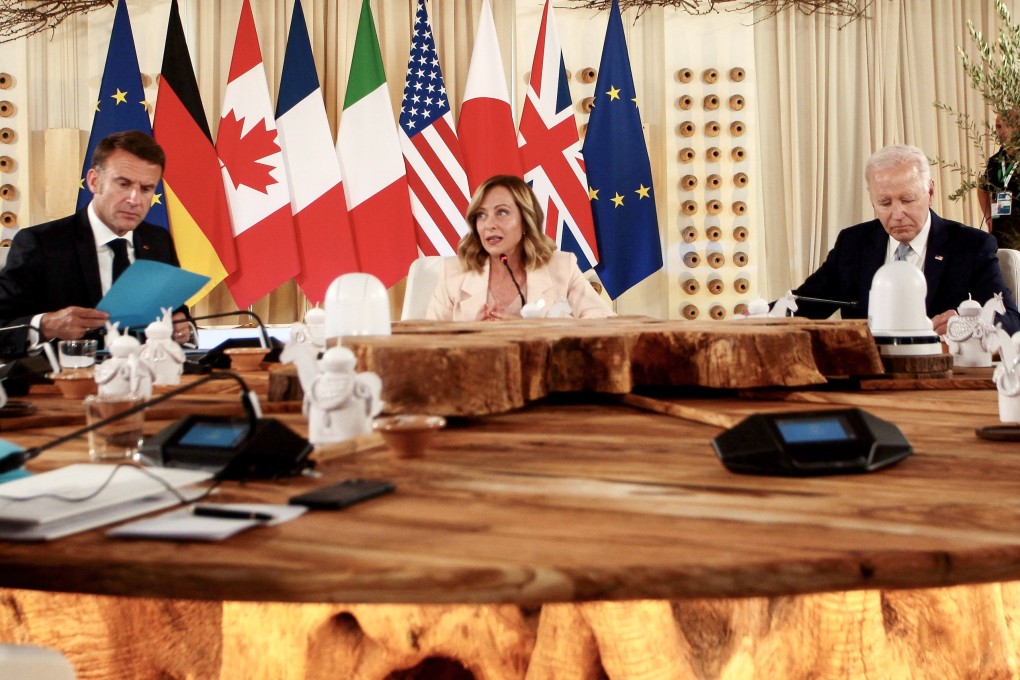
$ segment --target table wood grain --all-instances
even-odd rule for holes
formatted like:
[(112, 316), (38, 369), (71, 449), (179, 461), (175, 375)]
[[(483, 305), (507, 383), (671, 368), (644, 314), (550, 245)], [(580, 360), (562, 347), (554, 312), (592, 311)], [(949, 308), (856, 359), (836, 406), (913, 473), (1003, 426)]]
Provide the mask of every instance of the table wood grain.
[[(973, 430), (996, 421), (994, 391), (956, 391), (834, 393), (790, 391), (782, 399), (650, 397), (631, 396), (634, 406), (605, 398), (601, 403), (547, 402), (504, 415), (452, 420), (422, 460), (401, 460), (379, 444), (321, 464), (322, 478), (222, 485), (219, 500), (283, 502), (291, 495), (347, 477), (383, 477), (397, 482), (395, 494), (339, 512), (314, 512), (283, 526), (256, 529), (214, 545), (118, 541), (97, 530), (41, 546), (0, 543), (0, 586), (89, 593), (197, 599), (271, 600), (289, 602), (535, 603), (646, 598), (731, 597), (874, 588), (928, 587), (1009, 579), (1020, 576), (1020, 499), (1015, 491), (1020, 465), (1014, 443), (979, 440)], [(876, 474), (810, 478), (783, 478), (736, 475), (722, 468), (710, 445), (711, 438), (750, 413), (837, 407), (855, 405), (898, 423), (915, 447), (915, 454), (895, 467)], [(33, 466), (42, 469), (85, 459), (80, 447), (43, 455)], [(300, 430), (301, 416), (284, 414), (279, 417)], [(174, 565), (174, 578), (158, 578), (169, 561)], [(43, 435), (31, 434), (22, 441), (36, 444)]]
[[(980, 371), (941, 383), (838, 390), (836, 380), (824, 389), (636, 389), (626, 394), (547, 397), (505, 414), (452, 418), (422, 460), (399, 460), (374, 436), (317, 451), (321, 478), (223, 485), (218, 500), (280, 502), (297, 493), (347, 477), (385, 477), (397, 482), (396, 493), (338, 512), (312, 512), (288, 524), (251, 530), (218, 544), (114, 540), (97, 530), (44, 544), (0, 543), (0, 640), (52, 645), (71, 658), (80, 677), (186, 677), (215, 680), (252, 679), (466, 677), (516, 680), (782, 678), (930, 678), (1013, 677), (1020, 664), (1020, 494), (1020, 452), (1014, 443), (979, 440), (975, 428), (998, 423), (996, 395)], [(897, 423), (914, 446), (915, 453), (897, 466), (873, 474), (803, 479), (735, 475), (720, 465), (709, 443), (715, 435), (753, 413), (842, 408), (855, 406)], [(24, 445), (38, 445), (73, 428), (73, 422), (53, 421), (34, 429), (7, 429), (2, 436)], [(38, 471), (86, 460), (83, 443), (47, 452), (31, 464)], [(150, 433), (189, 409), (210, 407), (209, 399), (176, 400), (145, 422)], [(294, 404), (285, 401), (274, 415), (301, 432), (306, 427)], [(42, 415), (63, 412), (39, 394)]]

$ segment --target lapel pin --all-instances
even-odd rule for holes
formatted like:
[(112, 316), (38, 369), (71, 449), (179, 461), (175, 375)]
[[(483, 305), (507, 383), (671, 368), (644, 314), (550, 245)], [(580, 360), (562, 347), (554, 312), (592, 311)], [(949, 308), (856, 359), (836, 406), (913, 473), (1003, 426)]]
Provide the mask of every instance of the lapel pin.
[(938, 255), (934, 256), (934, 259), (938, 261), (942, 261), (943, 260), (943, 256), (941, 255)]

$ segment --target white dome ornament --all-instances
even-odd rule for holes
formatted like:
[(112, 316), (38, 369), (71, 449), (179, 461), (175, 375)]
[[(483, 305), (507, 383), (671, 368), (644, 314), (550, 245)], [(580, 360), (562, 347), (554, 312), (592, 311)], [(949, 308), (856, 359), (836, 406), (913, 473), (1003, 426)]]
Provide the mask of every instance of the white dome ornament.
[(98, 386), (98, 392), (101, 396), (112, 397), (136, 395), (148, 400), (152, 395), (153, 375), (152, 369), (139, 358), (141, 344), (137, 339), (126, 333), (121, 335), (118, 331), (118, 323), (108, 324), (106, 340), (111, 357), (95, 367), (95, 380)]
[(163, 316), (147, 326), (146, 331), (146, 342), (141, 348), (139, 357), (151, 370), (154, 376), (153, 385), (176, 385), (180, 383), (186, 354), (179, 344), (172, 339), (174, 328), (171, 308), (162, 308)]
[(957, 309), (958, 315), (949, 319), (944, 337), (955, 366), (966, 367), (988, 367), (992, 365), (993, 346), (998, 341), (994, 338), (996, 327), (994, 322), (996, 313), (1004, 313), (1003, 293), (997, 293), (982, 306), (969, 297)]
[(926, 356), (942, 354), (942, 347), (931, 321), (927, 316), (925, 303), (927, 284), (923, 274), (918, 268), (906, 261), (892, 261), (880, 267), (874, 276), (869, 294), (868, 321), (869, 328), (882, 356)]
[(319, 372), (305, 389), (303, 412), (308, 418), (309, 441), (314, 445), (327, 444), (346, 440), (372, 431), (372, 419), (382, 411), (381, 380), (377, 374), (370, 372), (356, 373), (356, 359), (352, 351), (344, 347), (336, 346), (326, 351), (318, 363)]

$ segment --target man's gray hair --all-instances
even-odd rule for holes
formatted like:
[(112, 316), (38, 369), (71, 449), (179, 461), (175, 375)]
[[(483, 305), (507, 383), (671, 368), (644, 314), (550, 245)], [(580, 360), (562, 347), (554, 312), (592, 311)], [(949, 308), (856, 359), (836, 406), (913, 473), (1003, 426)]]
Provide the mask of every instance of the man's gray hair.
[(913, 164), (917, 169), (919, 175), (926, 187), (931, 180), (930, 163), (927, 157), (922, 150), (914, 146), (906, 145), (889, 145), (876, 152), (868, 159), (865, 169), (865, 178), (870, 190), (871, 176), (876, 172), (906, 163)]

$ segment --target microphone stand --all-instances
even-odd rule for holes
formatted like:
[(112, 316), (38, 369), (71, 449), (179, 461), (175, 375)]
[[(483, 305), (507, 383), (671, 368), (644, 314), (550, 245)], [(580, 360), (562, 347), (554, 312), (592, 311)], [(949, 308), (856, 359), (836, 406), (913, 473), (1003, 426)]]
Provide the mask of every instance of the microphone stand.
[(267, 328), (260, 318), (256, 313), (246, 310), (238, 310), (227, 312), (204, 315), (196, 317), (189, 317), (190, 322), (220, 318), (238, 315), (247, 315), (251, 317), (257, 325), (260, 332), (260, 343), (262, 348), (267, 349), (271, 349), (270, 337)]
[(128, 416), (139, 412), (151, 406), (161, 403), (212, 380), (233, 379), (241, 386), (241, 398), (249, 423), (250, 431), (254, 432), (259, 419), (262, 415), (257, 395), (251, 391), (241, 377), (227, 370), (208, 374), (194, 381), (143, 402), (125, 410), (74, 431), (42, 445), (18, 452), (14, 452), (0, 459), (0, 474), (16, 469), (48, 450)]
[(499, 258), (500, 260), (506, 268), (515, 287), (520, 297), (523, 306), (526, 305), (526, 299), (515, 277), (511, 267), (508, 262), (508, 256), (505, 254), (501, 254)]
[(843, 301), (819, 298), (797, 295), (793, 295), (794, 299), (801, 300), (807, 302), (813, 302), (843, 306), (856, 307), (859, 303), (856, 301)]

